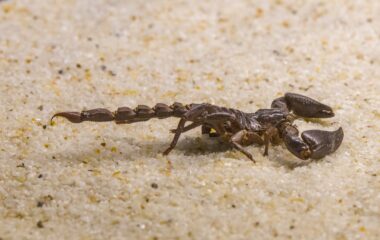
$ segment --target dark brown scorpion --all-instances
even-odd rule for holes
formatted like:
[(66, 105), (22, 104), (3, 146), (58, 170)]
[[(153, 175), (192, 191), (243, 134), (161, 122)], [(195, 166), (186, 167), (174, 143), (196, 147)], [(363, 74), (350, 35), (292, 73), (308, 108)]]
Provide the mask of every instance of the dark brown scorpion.
[[(127, 107), (120, 107), (114, 112), (101, 108), (77, 112), (58, 112), (51, 118), (63, 117), (74, 123), (79, 123), (85, 121), (103, 122), (114, 121), (118, 124), (126, 124), (144, 121), (154, 118), (162, 119), (170, 117), (180, 118), (177, 128), (170, 131), (175, 134), (169, 147), (164, 151), (164, 155), (169, 154), (176, 145), (181, 134), (201, 125), (202, 134), (207, 134), (211, 137), (220, 137), (254, 162), (253, 156), (242, 147), (254, 144), (265, 145), (264, 156), (268, 155), (269, 143), (278, 144), (282, 141), (290, 152), (301, 159), (319, 159), (337, 150), (341, 143), (344, 135), (341, 127), (335, 131), (311, 130), (304, 131), (300, 136), (297, 127), (293, 124), (294, 120), (300, 117), (307, 118), (329, 118), (334, 116), (332, 109), (328, 106), (308, 97), (293, 93), (287, 93), (282, 97), (278, 98), (273, 101), (270, 109), (260, 109), (253, 113), (246, 113), (236, 109), (222, 107), (206, 103), (184, 105), (180, 103), (175, 103), (169, 106), (160, 102), (152, 108), (145, 105), (139, 105), (134, 109)], [(192, 123), (185, 126), (188, 121)]]

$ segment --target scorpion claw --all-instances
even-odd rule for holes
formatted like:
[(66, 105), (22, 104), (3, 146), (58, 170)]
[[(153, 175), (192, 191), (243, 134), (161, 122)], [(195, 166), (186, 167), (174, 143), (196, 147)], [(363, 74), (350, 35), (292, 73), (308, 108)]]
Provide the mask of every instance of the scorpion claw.
[(298, 130), (296, 134), (297, 135), (289, 134), (285, 134), (283, 138), (285, 145), (290, 152), (297, 157), (303, 160), (308, 160), (306, 159), (310, 158), (311, 154), (310, 150), (308, 146), (302, 139), (298, 137)]
[(322, 158), (327, 155), (336, 151), (340, 145), (343, 139), (344, 134), (341, 126), (338, 130), (334, 131), (311, 130), (306, 131), (301, 134), (301, 137), (304, 141), (309, 146), (311, 153), (310, 157), (313, 159), (318, 159)]
[(310, 158), (313, 159), (319, 159), (323, 157), (336, 151), (340, 145), (343, 139), (344, 134), (341, 127), (335, 131), (309, 130), (302, 133), (300, 138), (298, 135), (298, 130), (293, 126), (289, 126), (284, 129), (283, 138), (285, 144), (288, 150), (296, 156), (301, 159), (305, 160)]
[(295, 114), (301, 116), (301, 117), (322, 118), (326, 118), (333, 117), (334, 115), (333, 111), (330, 107), (315, 100), (311, 98), (301, 95), (293, 93), (286, 93), (285, 98), (288, 104)]
[(297, 115), (302, 117), (311, 118), (329, 118), (334, 116), (332, 108), (313, 99), (299, 94), (291, 93), (286, 93), (284, 97), (276, 98), (272, 103), (272, 108), (278, 108), (282, 109), (286, 111), (293, 111)]

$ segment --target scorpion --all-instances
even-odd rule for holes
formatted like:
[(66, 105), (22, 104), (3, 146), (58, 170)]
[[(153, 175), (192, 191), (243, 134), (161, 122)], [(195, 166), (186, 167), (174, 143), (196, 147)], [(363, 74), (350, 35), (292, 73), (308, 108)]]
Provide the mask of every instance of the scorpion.
[[(218, 137), (243, 154), (255, 163), (254, 157), (243, 147), (254, 144), (265, 145), (264, 156), (268, 155), (269, 144), (277, 145), (282, 142), (291, 153), (302, 160), (313, 159), (320, 159), (336, 151), (341, 144), (344, 134), (341, 127), (334, 131), (314, 130), (307, 130), (300, 134), (294, 122), (297, 118), (329, 118), (335, 116), (332, 108), (309, 97), (294, 93), (287, 93), (283, 96), (275, 99), (271, 104), (271, 109), (260, 109), (253, 113), (247, 113), (236, 109), (223, 107), (207, 103), (194, 103), (186, 105), (176, 102), (169, 106), (159, 102), (152, 108), (145, 105), (139, 105), (133, 109), (126, 107), (119, 107), (114, 113), (104, 108), (99, 108), (77, 112), (59, 112), (53, 115), (51, 121), (56, 117), (63, 117), (73, 123), (79, 123), (85, 121), (101, 122), (114, 121), (118, 124), (127, 124), (145, 121), (153, 118), (164, 119), (170, 117), (180, 118), (177, 128), (170, 131), (175, 135), (170, 145), (162, 154), (168, 155), (175, 147), (181, 134), (197, 127), (201, 127), (202, 134), (207, 134), (211, 137)], [(185, 126), (186, 122), (190, 123)]]

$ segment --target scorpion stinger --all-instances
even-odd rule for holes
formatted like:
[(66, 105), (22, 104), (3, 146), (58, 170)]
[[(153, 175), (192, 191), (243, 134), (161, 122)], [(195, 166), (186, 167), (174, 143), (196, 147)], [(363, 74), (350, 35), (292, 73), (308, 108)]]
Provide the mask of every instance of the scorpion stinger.
[(319, 159), (337, 150), (341, 143), (344, 135), (342, 128), (332, 132), (319, 130), (311, 130), (303, 132), (300, 137), (298, 130), (293, 124), (296, 117), (317, 118), (333, 117), (334, 113), (330, 107), (308, 97), (293, 93), (287, 93), (283, 96), (274, 100), (270, 109), (260, 109), (253, 113), (246, 113), (236, 109), (223, 107), (205, 103), (184, 105), (180, 103), (175, 103), (169, 106), (160, 102), (152, 108), (145, 105), (139, 105), (135, 108), (121, 107), (114, 112), (101, 108), (77, 112), (60, 112), (53, 115), (52, 120), (56, 117), (63, 117), (74, 123), (79, 123), (85, 121), (102, 122), (113, 121), (119, 124), (127, 124), (144, 121), (154, 118), (162, 119), (170, 117), (180, 118), (177, 128), (170, 131), (175, 134), (169, 147), (163, 153), (168, 155), (176, 145), (181, 134), (197, 127), (202, 127), (202, 134), (207, 134), (211, 137), (218, 137), (230, 144), (230, 146), (239, 151), (254, 162), (253, 156), (243, 147), (254, 144), (265, 145), (264, 155), (268, 155), (269, 143), (276, 144), (284, 142), (287, 149), (300, 159)]

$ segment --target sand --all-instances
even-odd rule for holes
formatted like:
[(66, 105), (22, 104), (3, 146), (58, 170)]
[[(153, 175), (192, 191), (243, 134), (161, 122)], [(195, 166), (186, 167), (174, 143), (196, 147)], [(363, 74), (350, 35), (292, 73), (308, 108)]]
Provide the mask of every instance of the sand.
[[(306, 239), (380, 239), (380, 14), (379, 0), (315, 1), (280, 0), (272, 1), (137, 1), (11, 0), (0, 2), (0, 239)], [(51, 126), (48, 119), (57, 111), (74, 111), (102, 107), (114, 110), (120, 106), (134, 107), (139, 104), (207, 102), (250, 112), (269, 107), (272, 100), (286, 92), (293, 92), (307, 95), (331, 106), (335, 112), (335, 117), (321, 121), (299, 120), (295, 122), (301, 131), (308, 129), (332, 130), (342, 126), (346, 135), (339, 150), (319, 161), (302, 161), (293, 156), (282, 146), (271, 147), (267, 158), (263, 156), (263, 148), (252, 146), (247, 148), (258, 162), (254, 165), (240, 153), (200, 134), (200, 129), (184, 134), (175, 150), (168, 156), (161, 155), (173, 138), (169, 130), (176, 126), (178, 119), (154, 120), (132, 125), (117, 125), (113, 123), (89, 123), (75, 124), (57, 118)]]

